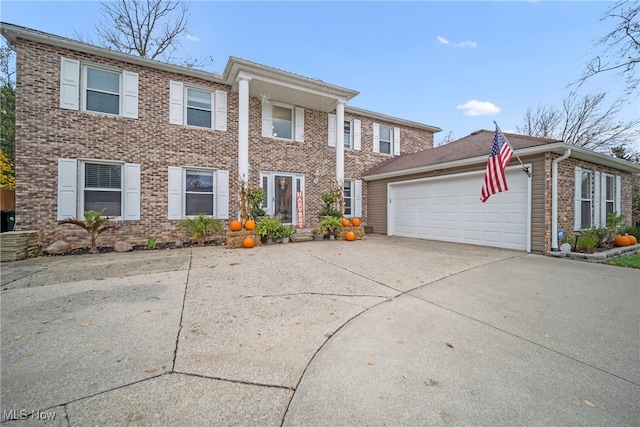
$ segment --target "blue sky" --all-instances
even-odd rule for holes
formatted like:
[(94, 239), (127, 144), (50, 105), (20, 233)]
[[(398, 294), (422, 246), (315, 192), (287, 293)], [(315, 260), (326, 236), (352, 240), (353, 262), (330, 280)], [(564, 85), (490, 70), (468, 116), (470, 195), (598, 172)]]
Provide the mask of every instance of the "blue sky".
[[(588, 59), (594, 54), (594, 41), (612, 29), (613, 22), (599, 20), (612, 2), (560, 2), (552, 1), (526, 2), (484, 1), (462, 2), (326, 2), (238, 2), (194, 1), (190, 3), (191, 32), (181, 45), (186, 56), (214, 59), (207, 71), (222, 72), (229, 57), (234, 56), (359, 91), (360, 95), (349, 101), (350, 105), (443, 128), (435, 139), (437, 144), (451, 131), (457, 139), (479, 129), (494, 129), (494, 119), (504, 131), (513, 131), (522, 124), (526, 108), (540, 105), (557, 106), (569, 92), (568, 85), (580, 76)], [(96, 1), (2, 1), (0, 12), (2, 21), (72, 38), (75, 33), (91, 35), (100, 13), (100, 3)], [(622, 85), (613, 73), (599, 75), (581, 89), (581, 93), (606, 91), (611, 102), (621, 93)], [(640, 99), (634, 98), (618, 119), (637, 119), (640, 112)]]

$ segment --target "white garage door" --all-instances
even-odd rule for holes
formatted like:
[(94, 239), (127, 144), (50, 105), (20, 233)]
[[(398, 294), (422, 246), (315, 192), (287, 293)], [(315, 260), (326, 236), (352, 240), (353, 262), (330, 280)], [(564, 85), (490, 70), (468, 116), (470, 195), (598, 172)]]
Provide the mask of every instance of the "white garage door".
[(479, 173), (462, 174), (389, 184), (388, 189), (388, 234), (409, 237), (456, 242), (530, 251), (530, 180), (521, 168), (507, 170), (506, 174), (509, 191), (492, 195), (486, 203), (480, 202), (480, 194), (485, 172)]

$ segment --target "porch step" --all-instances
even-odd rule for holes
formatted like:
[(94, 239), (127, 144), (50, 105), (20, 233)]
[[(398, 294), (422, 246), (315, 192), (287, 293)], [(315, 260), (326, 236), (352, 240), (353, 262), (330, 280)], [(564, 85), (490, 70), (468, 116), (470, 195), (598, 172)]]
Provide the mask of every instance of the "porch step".
[(297, 229), (296, 234), (293, 235), (290, 240), (293, 242), (298, 242), (311, 241), (313, 240), (312, 229), (308, 229), (304, 228), (306, 229)]

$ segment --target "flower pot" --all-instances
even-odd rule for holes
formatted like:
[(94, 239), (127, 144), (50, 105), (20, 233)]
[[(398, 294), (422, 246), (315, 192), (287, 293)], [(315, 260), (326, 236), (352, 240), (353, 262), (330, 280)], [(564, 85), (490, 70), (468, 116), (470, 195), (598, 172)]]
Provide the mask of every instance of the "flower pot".
[(281, 239), (281, 243), (284, 244), (288, 244), (289, 242), (289, 237), (282, 237)]
[(313, 235), (314, 241), (320, 241), (324, 240), (324, 235), (320, 234), (315, 234), (317, 235)]
[(331, 234), (329, 236), (329, 240), (331, 241), (335, 240), (335, 235)]
[(273, 238), (269, 237), (266, 240), (266, 244), (269, 245), (273, 245), (274, 243), (274, 242)]

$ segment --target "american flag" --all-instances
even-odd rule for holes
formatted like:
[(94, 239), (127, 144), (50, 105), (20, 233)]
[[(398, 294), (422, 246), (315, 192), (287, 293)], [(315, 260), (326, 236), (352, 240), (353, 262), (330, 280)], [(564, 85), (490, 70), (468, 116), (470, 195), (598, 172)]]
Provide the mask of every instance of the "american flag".
[(481, 199), (483, 203), (487, 201), (491, 195), (508, 190), (505, 174), (505, 168), (513, 156), (513, 152), (500, 130), (496, 127), (494, 136), (485, 173), (484, 182), (481, 193)]

